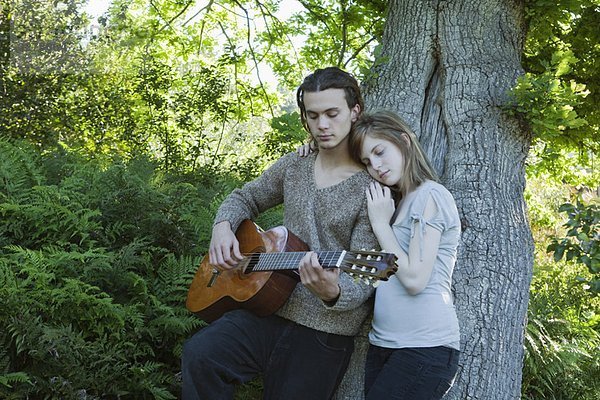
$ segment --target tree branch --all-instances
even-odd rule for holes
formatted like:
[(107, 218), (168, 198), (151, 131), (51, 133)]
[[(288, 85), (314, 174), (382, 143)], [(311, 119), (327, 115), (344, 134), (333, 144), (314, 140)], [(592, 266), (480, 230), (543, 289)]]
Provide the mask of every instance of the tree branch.
[(266, 89), (262, 80), (258, 64), (263, 60), (257, 60), (257, 56), (254, 50), (251, 40), (251, 33), (250, 18), (247, 10), (238, 2), (240, 1), (235, 0), (235, 2), (243, 11), (245, 15), (246, 25), (246, 40), (256, 72), (257, 80), (258, 78), (260, 88), (264, 95), (268, 105), (271, 115), (274, 116), (274, 111)]

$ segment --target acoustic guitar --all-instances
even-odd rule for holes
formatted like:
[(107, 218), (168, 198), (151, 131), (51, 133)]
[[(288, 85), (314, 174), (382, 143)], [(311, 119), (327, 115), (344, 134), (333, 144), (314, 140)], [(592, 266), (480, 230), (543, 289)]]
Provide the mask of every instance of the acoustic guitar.
[[(264, 231), (250, 220), (244, 220), (236, 231), (236, 237), (240, 244), (240, 250), (245, 257), (241, 260), (236, 268), (222, 271), (212, 266), (207, 255), (203, 258), (190, 286), (186, 302), (186, 308), (205, 321), (212, 322), (228, 311), (241, 308), (249, 310), (260, 316), (270, 315), (279, 309), (291, 294), (299, 280), (297, 269), (301, 260), (309, 249), (302, 241), (282, 226), (277, 227)], [(369, 251), (317, 251), (320, 264), (325, 268), (339, 268), (365, 283), (375, 285), (381, 280), (385, 280), (397, 270), (394, 254)]]

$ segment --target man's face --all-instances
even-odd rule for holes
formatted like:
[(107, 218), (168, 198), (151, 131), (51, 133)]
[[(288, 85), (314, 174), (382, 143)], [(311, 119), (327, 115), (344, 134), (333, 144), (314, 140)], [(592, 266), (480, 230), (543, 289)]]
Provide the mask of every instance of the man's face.
[(332, 149), (338, 146), (340, 143), (345, 142), (350, 131), (352, 122), (356, 120), (360, 111), (360, 106), (356, 105), (352, 109), (348, 107), (345, 97), (345, 91), (342, 89), (334, 88), (316, 92), (304, 92), (304, 103), (306, 111), (307, 123), (311, 133), (316, 143), (320, 149)]

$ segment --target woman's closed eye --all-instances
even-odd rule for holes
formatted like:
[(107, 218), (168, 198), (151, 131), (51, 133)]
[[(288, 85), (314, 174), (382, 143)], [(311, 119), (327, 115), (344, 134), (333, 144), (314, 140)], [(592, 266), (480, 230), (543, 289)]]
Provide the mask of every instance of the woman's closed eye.
[[(383, 156), (384, 152), (384, 149), (376, 149), (378, 150), (374, 150), (372, 153), (375, 157), (379, 157)], [(366, 158), (362, 160), (362, 163), (367, 167), (371, 165), (370, 158)]]

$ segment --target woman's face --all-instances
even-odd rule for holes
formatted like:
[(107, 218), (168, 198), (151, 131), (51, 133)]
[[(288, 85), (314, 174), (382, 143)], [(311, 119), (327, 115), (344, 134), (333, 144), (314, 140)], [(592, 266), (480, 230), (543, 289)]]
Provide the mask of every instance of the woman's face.
[(395, 186), (399, 184), (404, 173), (404, 168), (405, 160), (398, 146), (388, 140), (366, 135), (361, 150), (361, 160), (365, 165), (370, 175), (379, 182), (388, 186)]

